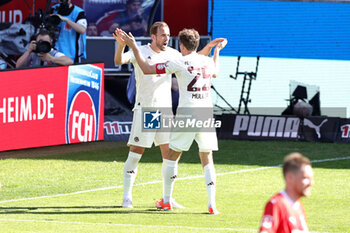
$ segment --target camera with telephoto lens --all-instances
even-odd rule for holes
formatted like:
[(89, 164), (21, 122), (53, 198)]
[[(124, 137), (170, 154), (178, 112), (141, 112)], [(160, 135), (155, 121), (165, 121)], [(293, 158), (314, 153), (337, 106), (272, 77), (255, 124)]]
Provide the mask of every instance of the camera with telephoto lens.
[(61, 21), (60, 17), (56, 15), (49, 15), (45, 16), (45, 17), (43, 21), (44, 21), (46, 25), (45, 26), (46, 28), (50, 28), (52, 27), (54, 28), (58, 26)]
[(69, 5), (68, 0), (60, 0), (60, 3), (58, 7), (56, 7), (57, 14), (59, 14), (63, 16), (68, 16), (70, 12), (69, 11)]
[(49, 53), (51, 50), (51, 44), (47, 41), (39, 40), (41, 41), (36, 42), (36, 48), (34, 52), (37, 53)]

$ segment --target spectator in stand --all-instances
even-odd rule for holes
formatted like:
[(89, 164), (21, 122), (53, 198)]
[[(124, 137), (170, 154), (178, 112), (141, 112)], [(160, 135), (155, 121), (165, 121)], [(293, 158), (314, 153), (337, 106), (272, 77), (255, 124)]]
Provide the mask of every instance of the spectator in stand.
[(108, 28), (110, 29), (102, 31), (100, 35), (103, 36), (108, 36), (106, 37), (110, 36), (113, 36), (113, 34), (117, 27), (118, 29), (119, 25), (118, 23), (114, 23)]
[(130, 31), (133, 35), (134, 36), (145, 36), (146, 32), (145, 24), (143, 20), (140, 16), (136, 16), (130, 21), (129, 26), (129, 33)]
[(101, 35), (106, 36), (112, 36), (112, 35), (116, 28), (120, 28), (127, 32), (131, 32), (135, 36), (148, 36), (147, 31), (147, 27), (148, 15), (144, 12), (144, 8), (142, 6), (143, 0), (127, 0), (125, 10), (113, 11), (108, 13), (97, 23), (98, 29)]
[(92, 22), (90, 22), (88, 23), (87, 32), (87, 36), (98, 36), (98, 32), (96, 23)]
[[(69, 65), (73, 64), (72, 59), (62, 53), (57, 51), (56, 49), (52, 48), (52, 39), (48, 31), (43, 28), (36, 37), (36, 40), (31, 41), (26, 52), (18, 59), (16, 64), (16, 68), (29, 67), (41, 66), (54, 65)], [(38, 44), (43, 50), (43, 48), (47, 50), (47, 52), (43, 52), (37, 51)]]

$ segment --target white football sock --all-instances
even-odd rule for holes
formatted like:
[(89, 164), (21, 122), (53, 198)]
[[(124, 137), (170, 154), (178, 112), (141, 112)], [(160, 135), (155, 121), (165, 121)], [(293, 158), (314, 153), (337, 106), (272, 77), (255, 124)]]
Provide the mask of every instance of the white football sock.
[(140, 154), (129, 151), (128, 157), (124, 165), (123, 178), (123, 184), (124, 192), (123, 199), (130, 198), (128, 199), (132, 200), (132, 190), (134, 182), (136, 178), (137, 173), (137, 169), (138, 163), (141, 158), (142, 154)]
[(163, 160), (161, 170), (161, 176), (163, 180), (164, 178), (165, 168), (165, 164), (164, 160), (167, 160), (163, 158)]
[(209, 204), (212, 208), (216, 209), (215, 195), (216, 193), (216, 172), (213, 163), (208, 163), (204, 168), (204, 173), (205, 171), (204, 177), (205, 175), (205, 182), (207, 190), (209, 200)]
[(168, 203), (171, 199), (174, 186), (174, 183), (177, 176), (178, 165), (178, 161), (174, 161), (165, 159), (163, 159), (164, 167), (163, 187), (163, 201), (164, 203)]

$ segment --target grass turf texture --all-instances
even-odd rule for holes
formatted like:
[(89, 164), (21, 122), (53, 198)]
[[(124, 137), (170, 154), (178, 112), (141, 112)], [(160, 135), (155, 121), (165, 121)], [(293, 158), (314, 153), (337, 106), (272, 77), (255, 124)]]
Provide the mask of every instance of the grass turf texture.
[[(281, 190), (284, 185), (280, 167), (267, 167), (281, 164), (284, 156), (290, 152), (299, 151), (313, 160), (318, 160), (350, 156), (349, 145), (343, 144), (288, 142), (268, 142), (226, 141), (219, 141), (219, 151), (213, 154), (217, 173), (217, 204), (220, 214), (216, 216), (207, 215), (207, 196), (202, 169), (195, 144), (190, 151), (184, 153), (179, 165), (178, 179), (175, 183), (174, 196), (178, 202), (186, 206), (186, 209), (169, 212), (157, 211), (154, 206), (155, 201), (162, 196), (161, 167), (161, 158), (159, 148), (146, 150), (139, 165), (138, 173), (133, 192), (134, 209), (121, 209), (122, 189), (122, 170), (129, 149), (123, 144), (117, 142), (114, 148), (100, 149), (79, 152), (63, 153), (32, 158), (8, 159), (0, 161), (0, 180), (2, 187), (0, 194), (0, 232), (257, 232), (265, 203), (275, 193)], [(350, 158), (346, 159), (313, 163), (315, 182), (311, 197), (303, 200), (308, 218), (309, 231), (320, 232), (350, 232), (350, 207), (349, 203), (350, 189)], [(68, 194), (85, 190), (91, 191), (69, 195), (53, 195), (60, 194)], [(30, 199), (27, 198), (49, 196), (44, 198)]]

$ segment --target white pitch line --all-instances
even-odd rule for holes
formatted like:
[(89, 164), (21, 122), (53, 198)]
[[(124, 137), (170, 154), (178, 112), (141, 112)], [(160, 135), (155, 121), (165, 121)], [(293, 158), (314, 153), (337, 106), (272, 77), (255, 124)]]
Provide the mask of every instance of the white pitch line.
[[(100, 188), (88, 190), (79, 191), (71, 193), (61, 194), (50, 195), (44, 196), (25, 198), (8, 200), (0, 201), (0, 203), (4, 203), (20, 201), (39, 199), (57, 197), (73, 195), (77, 195), (79, 194), (92, 192), (99, 191), (122, 188), (124, 186), (120, 185), (119, 186), (115, 186)], [(245, 169), (241, 170), (222, 173), (217, 173), (217, 176), (220, 176), (234, 174), (256, 171), (279, 167), (283, 166), (280, 163), (279, 165), (273, 166), (261, 167), (249, 169)], [(329, 159), (314, 160), (310, 161), (313, 163), (317, 163), (333, 161), (350, 159), (350, 155), (346, 157), (328, 158)], [(152, 181), (143, 183), (135, 184), (134, 186), (146, 185), (153, 184), (162, 183), (162, 180), (155, 180), (157, 181)], [(177, 180), (186, 180), (193, 179), (202, 178), (205, 176), (201, 175), (197, 175), (199, 176), (193, 176), (181, 178), (177, 178)]]
[(128, 224), (108, 223), (96, 223), (82, 222), (66, 221), (46, 220), (37, 220), (31, 219), (33, 220), (27, 219), (0, 219), (0, 221), (6, 221), (11, 222), (9, 221), (18, 222), (26, 222), (47, 223), (68, 224), (89, 225), (93, 225), (114, 226), (132, 227), (151, 228), (158, 228), (156, 229), (163, 228), (176, 228), (176, 229), (180, 228), (183, 229), (196, 230), (213, 231), (211, 230), (228, 231), (235, 231), (240, 232), (244, 231), (251, 232), (256, 232), (256, 229), (244, 229), (224, 228), (218, 228), (200, 227), (180, 226), (176, 226), (156, 225), (150, 225), (132, 224)]
[[(224, 228), (217, 228), (201, 227), (179, 226), (154, 225), (129, 224), (107, 223), (100, 223), (80, 222), (68, 221), (46, 220), (24, 219), (0, 219), (0, 221), (15, 222), (26, 222), (47, 223), (67, 224), (88, 225), (93, 225), (114, 226), (133, 227), (137, 227), (158, 228), (170, 228), (196, 230), (202, 230), (209, 231), (216, 230), (223, 231), (252, 232), (256, 232), (256, 229), (246, 229)], [(328, 233), (326, 232), (318, 232), (312, 231), (309, 233)]]

